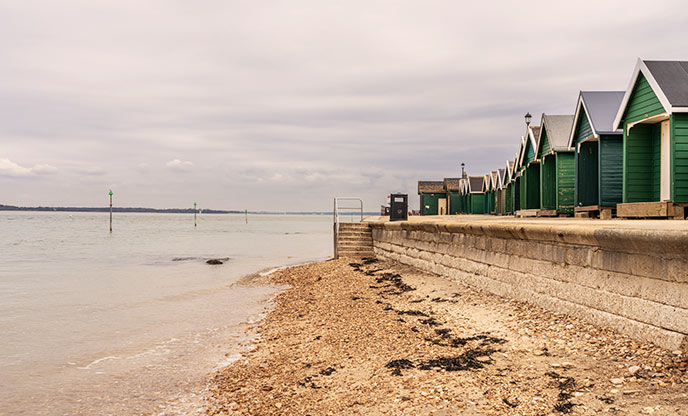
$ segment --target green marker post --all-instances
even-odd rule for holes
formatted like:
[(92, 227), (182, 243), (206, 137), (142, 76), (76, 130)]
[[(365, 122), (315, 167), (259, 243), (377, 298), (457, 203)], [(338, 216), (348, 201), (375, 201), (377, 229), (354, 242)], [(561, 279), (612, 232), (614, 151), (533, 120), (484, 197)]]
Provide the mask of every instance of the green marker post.
[(247, 212), (248, 212), (246, 208), (245, 211), (245, 221), (247, 225), (248, 221)]
[(194, 227), (198, 226), (197, 225), (197, 204), (198, 203), (194, 202)]
[(110, 204), (110, 233), (112, 233), (112, 213), (113, 201), (112, 203), (113, 197), (113, 192), (110, 188), (109, 192)]

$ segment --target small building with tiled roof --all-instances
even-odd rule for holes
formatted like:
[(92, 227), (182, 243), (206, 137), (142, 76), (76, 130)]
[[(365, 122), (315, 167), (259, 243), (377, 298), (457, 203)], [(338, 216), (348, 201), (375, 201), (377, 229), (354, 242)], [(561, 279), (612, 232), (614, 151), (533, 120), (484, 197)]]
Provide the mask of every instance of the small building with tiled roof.
[(536, 149), (536, 157), (540, 162), (540, 209), (549, 215), (573, 214), (575, 186), (575, 177), (574, 152), (569, 146), (569, 140), (571, 128), (574, 119), (574, 115), (552, 115), (542, 114), (541, 126)]
[(462, 204), (460, 192), (461, 184), (461, 178), (444, 178), (444, 187), (446, 195), (447, 205), (447, 214), (452, 215), (460, 213), (462, 210)]
[(420, 198), (420, 211), (421, 215), (439, 215), (439, 207), (443, 201), (446, 209), (446, 193), (444, 187), (444, 181), (418, 181), (418, 194)]

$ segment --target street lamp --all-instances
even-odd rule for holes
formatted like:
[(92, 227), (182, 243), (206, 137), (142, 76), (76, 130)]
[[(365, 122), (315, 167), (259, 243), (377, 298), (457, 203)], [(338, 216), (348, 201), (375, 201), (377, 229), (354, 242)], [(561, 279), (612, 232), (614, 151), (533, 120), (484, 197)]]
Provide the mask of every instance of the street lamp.
[(462, 176), (460, 177), (464, 178), (466, 177), (465, 172), (465, 163), (462, 162), (461, 165), (462, 172)]
[(524, 116), (527, 127), (528, 126), (529, 126), (531, 122), (532, 116), (529, 112)]

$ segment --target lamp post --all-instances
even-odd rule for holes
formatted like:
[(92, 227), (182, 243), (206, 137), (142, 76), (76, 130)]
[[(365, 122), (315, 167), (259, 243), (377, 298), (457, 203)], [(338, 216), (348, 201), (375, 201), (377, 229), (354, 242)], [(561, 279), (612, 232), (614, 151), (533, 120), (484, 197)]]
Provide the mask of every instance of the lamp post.
[(531, 122), (532, 116), (528, 111), (525, 116), (524, 116), (527, 127), (529, 126)]
[(113, 204), (112, 200), (113, 192), (110, 188), (109, 192), (110, 206), (110, 233), (112, 233), (112, 210)]
[(194, 202), (194, 227), (198, 226), (197, 225), (197, 204), (198, 203)]
[(462, 170), (461, 176), (462, 178), (466, 178), (465, 167), (465, 163), (462, 162), (461, 165), (461, 172)]

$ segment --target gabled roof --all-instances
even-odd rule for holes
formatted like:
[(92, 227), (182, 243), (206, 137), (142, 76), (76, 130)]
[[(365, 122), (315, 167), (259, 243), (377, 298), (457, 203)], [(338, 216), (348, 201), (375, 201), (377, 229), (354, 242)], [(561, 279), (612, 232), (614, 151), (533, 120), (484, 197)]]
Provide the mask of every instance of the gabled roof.
[(481, 176), (469, 176), (468, 179), (468, 192), (471, 193), (481, 193), (482, 191), (483, 179), (485, 179)]
[(519, 166), (523, 166), (525, 155), (526, 157), (526, 149), (528, 144), (530, 144), (536, 153), (537, 147), (537, 139), (540, 133), (540, 126), (529, 126), (527, 130), (527, 135), (521, 148), (521, 153), (520, 157)]
[(623, 134), (620, 129), (614, 129), (614, 119), (619, 109), (625, 93), (624, 91), (581, 91), (579, 97), (574, 117), (574, 121), (569, 136), (569, 142), (568, 146), (572, 148), (574, 138), (581, 112), (585, 114), (590, 124), (594, 137), (598, 138), (602, 134), (608, 135), (617, 134)]
[(465, 184), (466, 180), (467, 179), (461, 178), (459, 180), (459, 192), (462, 196), (465, 193), (466, 183)]
[(525, 145), (526, 140), (524, 136), (521, 136), (520, 145), (519, 144), (519, 149), (516, 155), (515, 162), (514, 171), (517, 172), (522, 165), (522, 160), (521, 155), (523, 151), (523, 149)]
[(667, 113), (682, 112), (688, 112), (688, 61), (647, 61), (639, 58), (635, 68), (628, 87), (625, 92), (623, 99), (615, 117), (613, 125), (614, 130), (618, 129), (639, 75), (642, 73), (647, 80), (655, 94)]
[(500, 168), (502, 169), (498, 169), (498, 188), (501, 189), (503, 188), (506, 169), (504, 168)]
[(542, 143), (543, 132), (545, 132), (551, 148), (555, 151), (570, 149), (568, 144), (570, 135), (571, 127), (573, 123), (573, 115), (549, 115), (543, 114), (542, 117), (541, 128), (537, 143), (536, 152), (538, 152)]
[(488, 174), (483, 175), (482, 190), (484, 192), (488, 192), (490, 191), (491, 179), (489, 172)]
[(418, 181), (418, 193), (444, 193), (444, 181)]
[(514, 161), (508, 160), (507, 159), (505, 169), (500, 170), (503, 171), (502, 178), (502, 184), (505, 185), (511, 180), (513, 173)]
[(456, 191), (460, 190), (460, 178), (444, 178), (444, 187), (445, 191)]
[(496, 190), (500, 188), (501, 184), (499, 180), (499, 174), (498, 170), (495, 170), (491, 172), (491, 185), (490, 183), (491, 190)]

